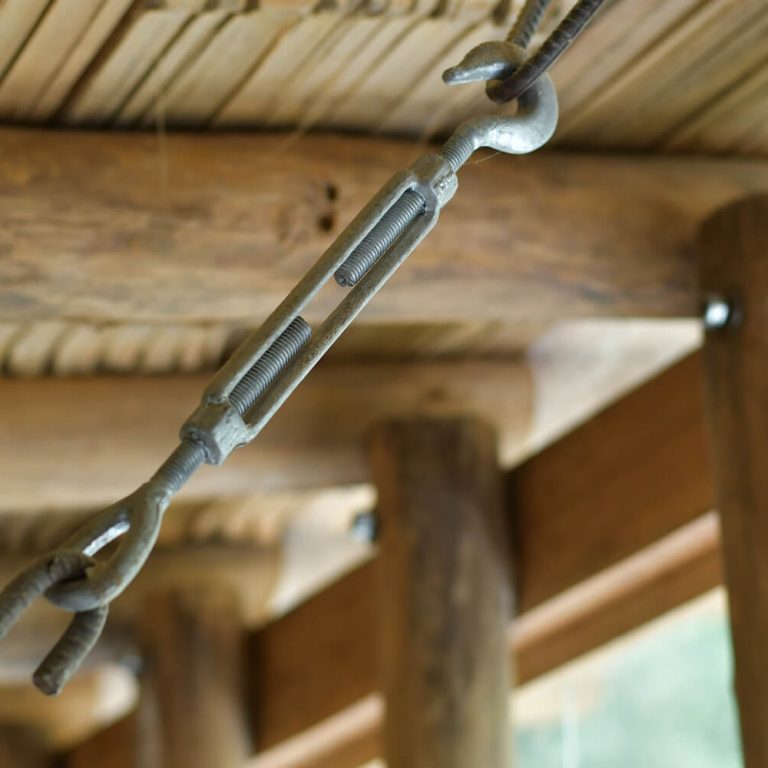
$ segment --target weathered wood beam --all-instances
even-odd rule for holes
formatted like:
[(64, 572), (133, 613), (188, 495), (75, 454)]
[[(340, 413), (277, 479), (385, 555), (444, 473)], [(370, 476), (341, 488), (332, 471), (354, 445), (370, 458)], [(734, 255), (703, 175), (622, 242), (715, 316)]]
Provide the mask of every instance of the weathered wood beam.
[(236, 593), (219, 587), (198, 584), (193, 587), (156, 593), (148, 599), (140, 623), (145, 662), (139, 704), (140, 742), (138, 746), (144, 757), (140, 765), (150, 768), (241, 768), (252, 750), (244, 707), (242, 628)]
[(11, 726), (1, 726), (0, 731), (0, 765), (15, 768), (51, 768), (53, 764), (51, 756), (47, 753), (43, 744), (34, 734), (23, 729)]
[[(716, 513), (707, 513), (656, 543), (517, 619), (509, 642), (517, 684), (527, 683), (722, 584), (719, 544), (719, 520)], [(383, 753), (381, 735), (384, 708), (372, 686), (376, 679), (376, 602), (372, 597), (377, 587), (376, 573), (371, 569), (357, 571), (310, 602), (312, 614), (299, 609), (291, 632), (282, 632), (280, 639), (294, 642), (294, 652), (306, 652), (305, 644), (299, 640), (311, 617), (319, 623), (322, 611), (329, 611), (322, 621), (354, 622), (359, 634), (347, 642), (330, 640), (327, 632), (319, 632), (316, 663), (331, 666), (347, 694), (356, 679), (359, 697), (353, 704), (340, 707), (322, 721), (307, 726), (323, 697), (330, 698), (329, 712), (337, 701), (334, 689), (314, 692), (307, 708), (296, 698), (296, 716), (286, 724), (295, 734), (260, 752), (248, 762), (249, 768), (356, 768)], [(113, 768), (132, 768), (139, 724), (133, 715), (89, 739), (69, 754), (66, 768), (86, 768), (95, 762)], [(254, 657), (252, 648), (250, 670), (252, 701), (269, 719), (271, 710), (264, 696), (271, 692), (253, 685), (258, 669), (265, 671), (268, 661), (261, 656)], [(295, 686), (295, 677), (284, 667), (286, 685)], [(269, 642), (257, 645), (260, 652), (274, 651), (274, 645)], [(268, 727), (280, 727), (274, 719)], [(364, 615), (370, 620), (358, 625)]]
[(720, 553), (719, 520), (717, 512), (710, 512), (606, 570), (521, 616), (513, 625), (512, 645), (517, 659), (517, 681), (521, 684), (537, 678), (701, 595), (723, 583)]
[[(187, 498), (245, 494), (250, 492), (330, 487), (369, 480), (363, 449), (363, 433), (376, 419), (413, 413), (440, 414), (468, 411), (493, 420), (500, 432), (502, 456), (507, 463), (519, 456), (527, 438), (531, 407), (531, 375), (522, 361), (338, 364), (320, 365), (296, 392), (254, 443), (234, 453), (222, 467), (203, 467), (181, 494)], [(176, 444), (179, 427), (197, 405), (208, 377), (162, 377), (14, 380), (0, 379), (0, 510), (75, 508), (111, 503), (146, 481)]]
[[(511, 649), (517, 684), (526, 683), (624, 634), (721, 584), (718, 517), (716, 513), (708, 513), (653, 545), (542, 606), (518, 617), (513, 626)], [(262, 753), (249, 762), (249, 768), (356, 768), (363, 763), (383, 754), (381, 737), (383, 708), (378, 694), (369, 694), (355, 704), (301, 733)]]
[[(509, 478), (509, 506), (515, 525), (521, 637), (514, 641), (522, 680), (530, 679), (645, 622), (717, 584), (719, 576), (716, 523), (706, 513), (715, 506), (705, 434), (698, 355), (693, 355), (626, 397), (552, 447), (529, 460)], [(293, 611), (251, 636), (248, 669), (253, 738), (263, 753), (253, 765), (312, 768), (353, 768), (378, 753), (379, 709), (366, 704), (378, 689), (375, 641), (377, 636), (376, 561), (361, 567)], [(578, 600), (586, 612), (542, 613), (556, 596), (580, 585), (592, 596)], [(302, 756), (292, 762), (281, 750)], [(98, 737), (100, 745), (109, 744), (109, 734)], [(91, 756), (98, 747), (92, 742), (85, 748)], [(552, 495), (557, 486), (573, 491)], [(567, 565), (552, 568), (561, 557)], [(617, 601), (623, 609), (615, 615)]]
[(71, 751), (64, 759), (66, 768), (92, 768), (95, 764), (102, 768), (140, 768), (141, 751), (139, 747), (139, 741), (141, 737), (140, 726), (140, 721), (136, 714), (132, 714), (101, 731)]
[[(287, 148), (281, 136), (171, 134), (160, 143), (155, 136), (4, 129), (0, 134), (4, 168), (0, 180), (0, 321), (51, 318), (145, 321), (225, 320), (255, 322), (270, 312), (330, 241), (389, 176), (415, 158), (413, 143), (331, 136), (304, 137)], [(460, 190), (426, 243), (364, 313), (367, 320), (429, 321), (484, 320), (532, 321), (575, 316), (693, 316), (696, 312), (694, 271), (689, 248), (698, 221), (718, 206), (766, 185), (768, 165), (760, 162), (553, 154), (521, 159), (501, 157), (463, 169)], [(336, 297), (321, 295), (307, 316), (317, 319)]]
[[(704, 428), (698, 355), (693, 355), (626, 397), (571, 434), (521, 465), (509, 476), (508, 505), (514, 525), (518, 610), (523, 614), (652, 545), (714, 508), (714, 494)], [(376, 655), (375, 562), (364, 566), (254, 636), (252, 652), (253, 717), (256, 741), (262, 748), (275, 745), (355, 703), (376, 690)], [(638, 621), (651, 619), (647, 610)]]
[(495, 435), (491, 427), (470, 418), (434, 419), (416, 417), (377, 424), (371, 438), (371, 464), (378, 495), (377, 510), (380, 518), (378, 608), (380, 679), (386, 704), (382, 757), (390, 768), (469, 767), (508, 768), (511, 750), (511, 723), (509, 709), (509, 669), (506, 630), (512, 616), (512, 578)]
[(699, 244), (702, 300), (730, 304), (730, 322), (709, 327), (704, 344), (708, 417), (711, 429), (718, 504), (722, 518), (724, 564), (728, 587), (734, 653), (735, 685), (739, 708), (744, 763), (747, 768), (761, 768), (768, 765), (768, 663), (762, 639), (768, 635), (768, 420), (768, 259), (765, 250), (768, 212), (768, 195), (751, 197), (719, 211), (704, 223), (699, 234)]
[(714, 493), (703, 411), (700, 356), (695, 353), (661, 373), (510, 473), (509, 500), (520, 542), (516, 561), (519, 581), (519, 611), (527, 611), (639, 551), (714, 507)]

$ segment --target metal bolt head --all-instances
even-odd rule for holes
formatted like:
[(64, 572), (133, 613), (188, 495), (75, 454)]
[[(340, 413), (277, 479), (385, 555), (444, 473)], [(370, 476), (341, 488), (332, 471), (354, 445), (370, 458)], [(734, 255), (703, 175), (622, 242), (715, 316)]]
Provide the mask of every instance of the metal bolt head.
[(350, 531), (353, 537), (362, 543), (374, 543), (377, 539), (379, 531), (379, 523), (377, 515), (375, 511), (365, 511), (355, 515), (350, 526)]
[(703, 319), (704, 325), (707, 330), (714, 330), (721, 329), (728, 325), (732, 318), (732, 308), (729, 302), (724, 298), (720, 296), (713, 296), (708, 298), (704, 305), (703, 314)]

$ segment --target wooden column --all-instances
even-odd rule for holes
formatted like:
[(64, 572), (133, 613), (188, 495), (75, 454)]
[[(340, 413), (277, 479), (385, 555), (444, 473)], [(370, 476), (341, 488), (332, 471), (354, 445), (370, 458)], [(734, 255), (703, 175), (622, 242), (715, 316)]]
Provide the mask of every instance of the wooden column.
[(52, 762), (41, 740), (32, 732), (25, 729), (11, 726), (1, 726), (0, 731), (0, 766), (11, 768), (49, 768)]
[(201, 586), (156, 595), (149, 599), (142, 618), (146, 664), (138, 716), (140, 741), (137, 760), (143, 768), (241, 768), (250, 754), (242, 686), (242, 631), (236, 599), (230, 592), (220, 587)]
[[(768, 530), (768, 196), (754, 196), (719, 211), (706, 221), (699, 233), (701, 290), (713, 311), (720, 300), (730, 303), (730, 319), (724, 326), (707, 329), (704, 356), (708, 411), (711, 430), (718, 506), (722, 517), (722, 541), (726, 579), (728, 584), (735, 663), (736, 690), (740, 713), (744, 758), (747, 768), (768, 767)], [(713, 320), (721, 319), (712, 311)]]
[(419, 419), (388, 422), (375, 429), (372, 442), (372, 466), (378, 491), (381, 526), (380, 586), (382, 654), (382, 686), (386, 701), (384, 755), (388, 768), (508, 768), (510, 759), (509, 682), (507, 627), (512, 607), (495, 436), (490, 428), (472, 419)]

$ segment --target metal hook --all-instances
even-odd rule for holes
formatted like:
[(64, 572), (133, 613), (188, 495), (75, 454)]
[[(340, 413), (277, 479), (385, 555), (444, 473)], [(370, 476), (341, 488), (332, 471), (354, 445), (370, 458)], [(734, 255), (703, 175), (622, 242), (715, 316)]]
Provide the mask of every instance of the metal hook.
[(514, 87), (513, 81), (523, 75), (525, 70), (529, 70), (532, 59), (528, 59), (526, 49), (515, 43), (508, 41), (492, 41), (480, 44), (470, 51), (459, 64), (444, 71), (442, 80), (449, 85), (464, 84), (485, 81), (487, 97), (497, 103), (504, 103), (517, 98), (519, 104), (531, 89), (535, 88), (538, 83), (548, 77), (545, 73), (536, 73), (536, 77), (526, 79), (525, 87), (517, 87), (510, 96), (510, 89)]
[(458, 65), (445, 70), (442, 76), (444, 82), (449, 85), (455, 85), (506, 79), (511, 76), (526, 59), (526, 50), (520, 46), (506, 41), (489, 41), (481, 44), (469, 51)]
[(459, 125), (442, 149), (441, 154), (449, 159), (456, 170), (466, 162), (475, 150), (485, 147), (509, 154), (525, 154), (535, 151), (548, 142), (556, 130), (559, 113), (557, 95), (551, 79), (546, 74), (518, 98), (518, 112), (514, 115), (489, 115), (472, 118)]

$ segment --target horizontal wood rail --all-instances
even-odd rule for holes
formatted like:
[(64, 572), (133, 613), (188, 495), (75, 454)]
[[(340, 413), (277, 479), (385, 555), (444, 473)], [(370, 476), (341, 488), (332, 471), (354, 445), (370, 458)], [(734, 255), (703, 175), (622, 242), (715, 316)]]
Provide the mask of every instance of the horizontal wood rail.
[[(235, 452), (222, 467), (203, 467), (179, 495), (187, 498), (320, 488), (365, 482), (370, 478), (363, 451), (363, 434), (374, 421), (390, 416), (418, 413), (453, 414), (467, 411), (493, 421), (502, 437), (501, 453), (507, 463), (520, 456), (529, 432), (532, 391), (530, 371), (524, 361), (490, 361), (328, 364), (317, 367), (252, 445)], [(147, 480), (177, 443), (179, 426), (197, 405), (210, 376), (47, 378), (28, 380), (0, 379), (0, 510), (79, 509), (112, 503)]]

